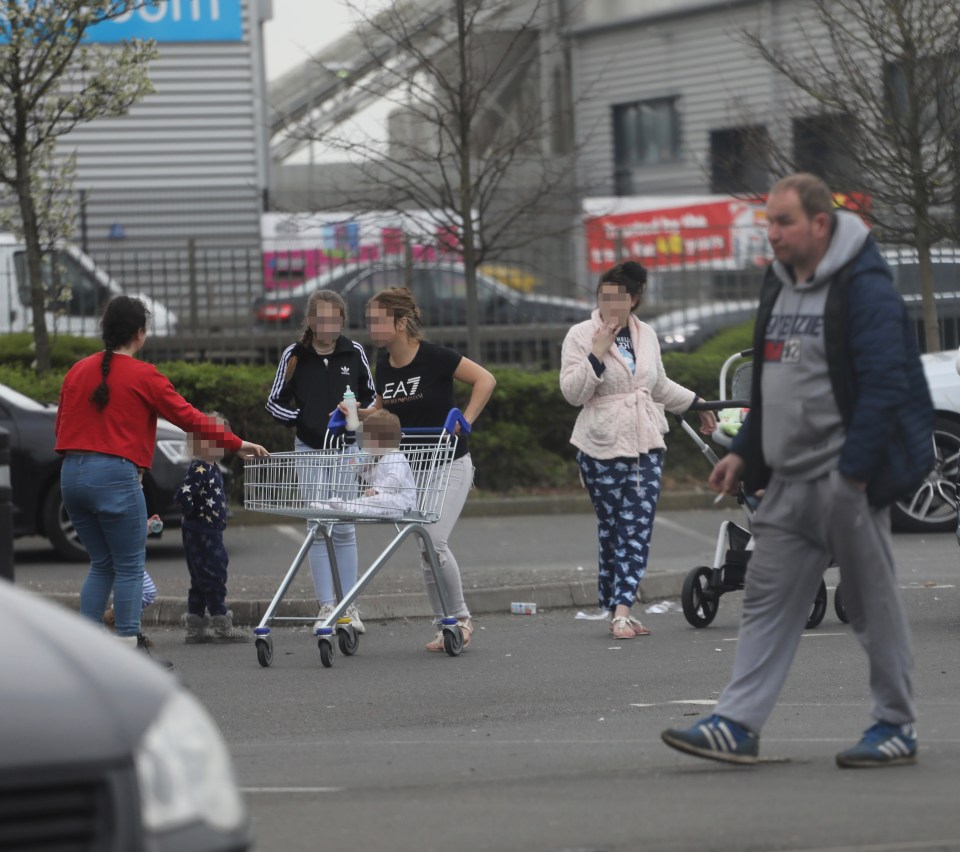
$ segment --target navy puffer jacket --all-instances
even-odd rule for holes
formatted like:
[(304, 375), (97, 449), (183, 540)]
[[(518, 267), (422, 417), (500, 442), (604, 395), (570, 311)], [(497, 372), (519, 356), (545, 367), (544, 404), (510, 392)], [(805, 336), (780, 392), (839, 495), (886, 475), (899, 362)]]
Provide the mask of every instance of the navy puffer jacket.
[[(856, 257), (831, 280), (825, 311), (824, 333), (831, 386), (847, 431), (838, 466), (842, 476), (867, 483), (867, 496), (871, 506), (884, 507), (914, 491), (934, 466), (933, 443), (934, 410), (914, 334), (903, 300), (893, 285), (890, 272), (871, 236)], [(745, 485), (748, 494), (766, 486), (771, 473), (762, 455), (762, 405), (761, 378), (766, 327), (782, 284), (770, 268), (764, 280), (754, 334), (754, 361), (750, 413), (730, 449), (746, 460)]]

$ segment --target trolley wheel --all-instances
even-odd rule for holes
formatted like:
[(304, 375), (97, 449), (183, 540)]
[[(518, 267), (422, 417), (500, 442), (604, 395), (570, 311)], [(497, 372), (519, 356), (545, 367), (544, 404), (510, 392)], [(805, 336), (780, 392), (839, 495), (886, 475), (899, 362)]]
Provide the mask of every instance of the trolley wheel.
[(318, 646), (320, 653), (322, 666), (326, 668), (332, 668), (335, 656), (335, 651), (334, 646), (329, 637), (323, 636), (318, 639)]
[(822, 621), (826, 612), (828, 601), (828, 597), (825, 583), (822, 579), (805, 626), (806, 629), (811, 629), (817, 627)]
[(271, 637), (261, 638), (256, 639), (255, 645), (259, 664), (263, 667), (268, 667), (272, 664), (273, 654), (273, 645)]
[(444, 651), (450, 656), (455, 657), (459, 655), (463, 648), (463, 635), (459, 625), (451, 628), (443, 628)]
[(337, 630), (338, 643), (341, 651), (345, 656), (352, 656), (357, 652), (360, 640), (360, 635), (353, 626), (347, 626)]
[(850, 622), (846, 612), (843, 601), (841, 589), (842, 589), (842, 583), (838, 581), (834, 595), (834, 608), (836, 616), (842, 623), (847, 624)]
[(690, 625), (697, 628), (705, 627), (712, 623), (718, 610), (719, 602), (719, 597), (715, 591), (710, 588), (710, 581), (714, 570), (705, 566), (700, 566), (690, 571), (684, 581), (681, 594), (682, 607), (685, 617)]

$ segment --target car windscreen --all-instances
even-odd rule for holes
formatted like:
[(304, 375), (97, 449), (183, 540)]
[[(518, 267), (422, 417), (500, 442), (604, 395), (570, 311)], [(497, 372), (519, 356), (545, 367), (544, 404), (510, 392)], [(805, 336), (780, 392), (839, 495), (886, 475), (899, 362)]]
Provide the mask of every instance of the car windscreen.
[[(42, 259), (42, 274), (45, 291), (52, 302), (54, 310), (76, 317), (94, 317), (98, 315), (109, 294), (92, 273), (67, 252), (55, 251), (44, 255)], [(31, 304), (30, 288), (26, 252), (22, 250), (13, 253), (20, 299), (24, 307)]]

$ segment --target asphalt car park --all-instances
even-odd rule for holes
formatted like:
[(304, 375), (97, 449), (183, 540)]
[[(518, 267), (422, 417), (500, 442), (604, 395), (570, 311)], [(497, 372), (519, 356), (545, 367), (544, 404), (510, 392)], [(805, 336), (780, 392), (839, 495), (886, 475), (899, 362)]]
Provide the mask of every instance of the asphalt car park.
[[(54, 451), (56, 407), (40, 403), (4, 385), (0, 385), (0, 426), (10, 433), (14, 536), (39, 535), (46, 537), (62, 559), (84, 562), (87, 556), (63, 506), (60, 490), (59, 477), (62, 457)], [(157, 427), (157, 436), (152, 468), (144, 474), (143, 485), (148, 515), (158, 514), (166, 525), (179, 525), (181, 514), (173, 498), (185, 475), (189, 462), (185, 432), (161, 419)]]

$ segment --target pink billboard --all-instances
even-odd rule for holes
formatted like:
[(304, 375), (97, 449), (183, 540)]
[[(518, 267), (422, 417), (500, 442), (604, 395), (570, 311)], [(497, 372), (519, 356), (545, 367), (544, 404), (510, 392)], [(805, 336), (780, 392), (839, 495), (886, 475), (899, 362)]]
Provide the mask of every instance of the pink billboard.
[(268, 213), (261, 216), (264, 285), (267, 290), (291, 287), (341, 266), (362, 265), (385, 260), (403, 260), (408, 244), (414, 260), (456, 259), (459, 255), (459, 238), (449, 216), (435, 216), (427, 212), (405, 213), (372, 212), (360, 214), (328, 213)]

